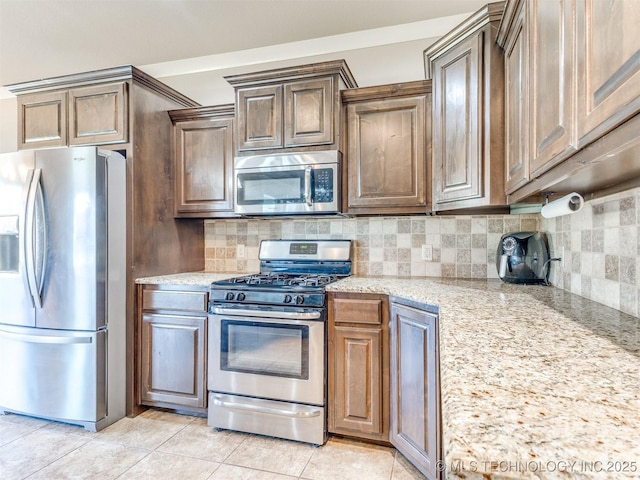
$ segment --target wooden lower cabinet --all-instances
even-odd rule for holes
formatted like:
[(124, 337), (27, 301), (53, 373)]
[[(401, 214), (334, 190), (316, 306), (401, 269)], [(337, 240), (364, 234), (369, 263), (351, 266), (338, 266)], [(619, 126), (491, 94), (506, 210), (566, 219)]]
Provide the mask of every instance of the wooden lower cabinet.
[(334, 293), (329, 296), (328, 343), (328, 428), (329, 432), (363, 439), (388, 442), (389, 436), (389, 374), (388, 301), (385, 295), (342, 293)]
[(438, 479), (441, 475), (437, 467), (437, 462), (442, 459), (441, 444), (438, 340), (438, 316), (424, 310), (398, 303), (392, 297), (389, 322), (390, 340), (391, 397), (390, 402), (390, 439), (392, 444), (429, 479)]
[(139, 340), (140, 344), (139, 403), (143, 405), (156, 406), (203, 413), (206, 408), (206, 356), (207, 290), (185, 290), (178, 287), (173, 288), (146, 285), (138, 287), (139, 309)]

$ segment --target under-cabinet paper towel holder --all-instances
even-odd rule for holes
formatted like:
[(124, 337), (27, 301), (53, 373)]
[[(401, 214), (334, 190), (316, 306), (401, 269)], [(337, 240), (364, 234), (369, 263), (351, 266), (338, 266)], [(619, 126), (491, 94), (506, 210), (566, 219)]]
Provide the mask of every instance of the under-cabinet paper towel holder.
[(575, 192), (570, 193), (558, 199), (551, 202), (549, 200), (550, 195), (551, 196), (555, 194), (552, 192), (542, 192), (541, 194), (546, 198), (546, 202), (542, 207), (540, 213), (545, 218), (553, 218), (564, 215), (575, 213), (581, 210), (584, 204), (584, 198), (579, 193)]

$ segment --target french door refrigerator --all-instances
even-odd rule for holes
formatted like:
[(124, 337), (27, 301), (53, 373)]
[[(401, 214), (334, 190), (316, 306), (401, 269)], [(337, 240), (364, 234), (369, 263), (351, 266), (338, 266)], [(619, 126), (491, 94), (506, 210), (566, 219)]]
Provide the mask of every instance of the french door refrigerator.
[(117, 152), (103, 151), (94, 146), (21, 152), (0, 155), (0, 413), (12, 412), (81, 425), (89, 431), (98, 431), (125, 415), (126, 227), (126, 167), (124, 157)]

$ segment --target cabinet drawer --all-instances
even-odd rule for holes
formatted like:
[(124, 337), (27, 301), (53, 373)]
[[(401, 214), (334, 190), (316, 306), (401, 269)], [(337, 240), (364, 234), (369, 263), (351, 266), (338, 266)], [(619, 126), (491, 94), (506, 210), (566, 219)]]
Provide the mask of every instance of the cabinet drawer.
[(142, 308), (145, 310), (176, 310), (183, 311), (206, 312), (207, 308), (208, 296), (207, 292), (154, 290), (146, 289), (143, 292)]
[(382, 317), (381, 313), (382, 303), (382, 299), (350, 299), (336, 298), (334, 302), (335, 323), (356, 323), (376, 325), (380, 325)]

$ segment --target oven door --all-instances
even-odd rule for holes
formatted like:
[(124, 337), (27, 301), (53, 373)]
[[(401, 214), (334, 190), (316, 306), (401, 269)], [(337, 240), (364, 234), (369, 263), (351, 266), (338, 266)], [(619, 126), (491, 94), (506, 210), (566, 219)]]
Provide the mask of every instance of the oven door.
[(235, 170), (236, 194), (235, 210), (237, 214), (252, 215), (312, 213), (335, 213), (339, 211), (338, 170), (336, 165), (320, 164), (322, 165), (305, 165), (293, 166), (248, 168)]
[(261, 308), (213, 307), (209, 316), (209, 326), (208, 389), (212, 391), (323, 406), (325, 398), (325, 325), (322, 310), (306, 309), (298, 311), (287, 311), (283, 309)]

